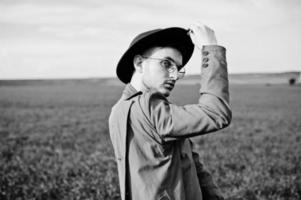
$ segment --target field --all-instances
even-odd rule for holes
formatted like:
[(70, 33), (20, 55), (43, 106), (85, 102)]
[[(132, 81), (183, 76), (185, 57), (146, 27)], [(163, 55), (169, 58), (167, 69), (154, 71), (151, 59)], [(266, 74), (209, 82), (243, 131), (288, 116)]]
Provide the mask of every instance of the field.
[[(53, 199), (61, 200), (74, 199), (120, 199), (118, 185), (116, 166), (109, 137), (107, 121), (111, 107), (121, 94), (122, 87), (115, 85), (108, 85), (101, 82), (86, 82), (58, 84), (37, 84), (0, 86), (0, 200), (31, 199), (38, 199), (42, 200)], [(231, 85), (231, 103), (233, 110), (233, 117), (232, 124), (227, 128), (219, 132), (203, 136), (200, 140), (200, 153), (206, 165), (212, 173), (217, 183), (228, 200), (241, 199), (252, 200), (261, 199), (280, 200), (301, 199), (301, 87), (284, 85), (254, 85)], [(196, 102), (198, 97), (198, 85), (178, 85), (171, 99), (174, 103), (183, 104)]]

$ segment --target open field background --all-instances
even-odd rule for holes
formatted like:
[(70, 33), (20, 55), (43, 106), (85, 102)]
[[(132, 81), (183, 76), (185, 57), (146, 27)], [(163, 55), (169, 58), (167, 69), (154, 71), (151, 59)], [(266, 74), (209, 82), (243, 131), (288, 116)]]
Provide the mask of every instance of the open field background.
[[(100, 81), (89, 81), (69, 82), (57, 84), (41, 84), (37, 81), (33, 84), (3, 84), (0, 88), (0, 200), (17, 199), (39, 199), (43, 200), (52, 199), (62, 200), (67, 199), (119, 199), (119, 194), (117, 173), (108, 131), (107, 121), (111, 107), (119, 97), (123, 86)], [(222, 131), (203, 136), (200, 142), (200, 152), (205, 163), (212, 173), (227, 199), (245, 199), (250, 200), (263, 199), (280, 200), (301, 199), (301, 85), (291, 86), (280, 84), (269, 85), (259, 84), (231, 84), (231, 102), (233, 110), (233, 120), (231, 126)], [(198, 85), (179, 84), (176, 88), (171, 100), (176, 103), (183, 104), (196, 102), (198, 97)]]

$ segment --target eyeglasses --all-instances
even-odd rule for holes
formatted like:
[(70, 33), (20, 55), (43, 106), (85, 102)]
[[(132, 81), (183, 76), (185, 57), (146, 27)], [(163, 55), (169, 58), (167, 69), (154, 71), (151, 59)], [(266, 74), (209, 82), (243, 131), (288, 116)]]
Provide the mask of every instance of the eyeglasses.
[(174, 61), (167, 59), (163, 59), (148, 57), (143, 57), (142, 55), (142, 58), (147, 59), (159, 60), (160, 61), (160, 65), (167, 70), (169, 74), (175, 73), (176, 71), (177, 75), (177, 79), (182, 79), (185, 75), (185, 68), (183, 66), (179, 65), (177, 65)]

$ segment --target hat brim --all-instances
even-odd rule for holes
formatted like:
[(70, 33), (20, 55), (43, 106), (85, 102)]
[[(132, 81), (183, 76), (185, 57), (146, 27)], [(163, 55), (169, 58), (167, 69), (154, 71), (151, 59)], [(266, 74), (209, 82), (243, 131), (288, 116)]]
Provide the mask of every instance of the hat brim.
[(165, 46), (170, 46), (175, 48), (181, 52), (182, 56), (182, 64), (183, 66), (188, 62), (192, 55), (194, 48), (194, 46), (189, 35), (188, 34), (188, 30), (182, 28), (176, 27), (173, 27), (160, 30), (140, 39), (131, 46), (129, 48), (123, 55), (119, 61), (117, 67), (116, 72), (119, 79), (125, 84), (130, 82), (134, 69), (133, 60), (135, 55), (141, 53), (151, 47), (160, 46), (164, 47)]

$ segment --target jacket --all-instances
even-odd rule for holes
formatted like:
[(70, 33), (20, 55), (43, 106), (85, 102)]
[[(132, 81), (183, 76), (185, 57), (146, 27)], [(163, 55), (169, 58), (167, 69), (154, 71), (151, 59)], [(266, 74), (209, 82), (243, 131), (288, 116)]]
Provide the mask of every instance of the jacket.
[(229, 125), (231, 118), (231, 110), (229, 104), (229, 92), (227, 67), (226, 58), (226, 48), (219, 46), (213, 45), (211, 46), (205, 46), (202, 50), (203, 57), (202, 66), (200, 96), (198, 103), (184, 106), (178, 106), (170, 102), (161, 94), (156, 91), (152, 90), (144, 92), (136, 91), (129, 83), (125, 88), (119, 101), (113, 106), (109, 120), (109, 127), (111, 140), (113, 145), (117, 164), (119, 179), (121, 196), (123, 200), (128, 199), (158, 200), (162, 199), (189, 200), (203, 200), (202, 186), (206, 186), (206, 181), (213, 186), (213, 190), (216, 187), (212, 181), (211, 177), (205, 176), (201, 177), (203, 168), (202, 164), (198, 160), (198, 155), (193, 150), (194, 146), (190, 138), (219, 130)]

